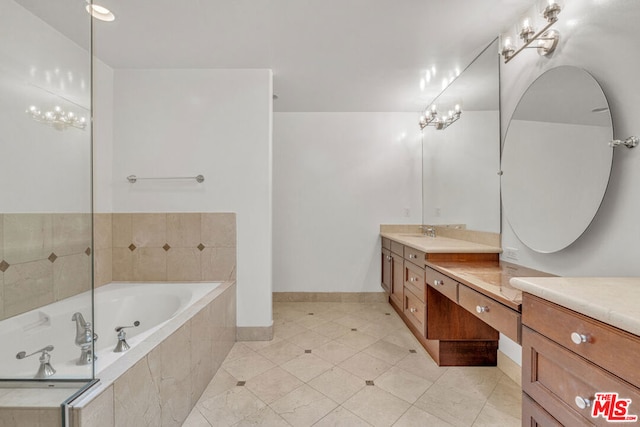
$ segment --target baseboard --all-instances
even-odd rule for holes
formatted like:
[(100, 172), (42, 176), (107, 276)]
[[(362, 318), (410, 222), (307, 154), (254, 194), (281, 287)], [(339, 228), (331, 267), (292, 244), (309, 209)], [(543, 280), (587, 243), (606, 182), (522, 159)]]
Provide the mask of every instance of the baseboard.
[(498, 350), (497, 355), (497, 367), (502, 371), (510, 378), (519, 385), (522, 386), (522, 370), (521, 366), (514, 361), (503, 353), (502, 351)]
[(271, 341), (273, 338), (273, 325), (269, 326), (263, 327), (237, 327), (236, 336), (237, 341)]
[(384, 292), (299, 292), (273, 292), (273, 302), (337, 302), (360, 303), (384, 303), (388, 301), (388, 295)]

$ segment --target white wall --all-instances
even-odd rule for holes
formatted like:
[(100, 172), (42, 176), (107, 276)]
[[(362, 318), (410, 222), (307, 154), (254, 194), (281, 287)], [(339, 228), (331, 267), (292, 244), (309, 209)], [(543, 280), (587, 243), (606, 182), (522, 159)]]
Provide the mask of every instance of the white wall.
[[(91, 67), (90, 54), (12, 0), (0, 0), (0, 106), (0, 181), (2, 185), (2, 200), (0, 204), (0, 212), (89, 212), (91, 208), (91, 126), (83, 130), (72, 128), (60, 130), (34, 120), (25, 112), (32, 104), (44, 112), (59, 106), (65, 111), (71, 111), (89, 120), (91, 82), (90, 77)], [(86, 21), (86, 38), (90, 36), (89, 17)]]
[(94, 120), (93, 149), (93, 156), (94, 160), (93, 167), (93, 195), (94, 213), (109, 213), (113, 211), (113, 193), (112, 189), (113, 177), (113, 138), (114, 90), (114, 70), (94, 57), (93, 74), (94, 78), (93, 93), (93, 116)]
[[(640, 3), (635, 0), (565, 0), (565, 7), (556, 26), (561, 35), (559, 46), (550, 58), (539, 57), (533, 49), (522, 53), (507, 64), (501, 64), (501, 98), (502, 130), (504, 136), (509, 121), (521, 96), (533, 81), (546, 70), (561, 65), (580, 66), (593, 75), (602, 87), (609, 102), (614, 122), (614, 137), (621, 138), (640, 134), (638, 119), (640, 115), (640, 80), (637, 76), (640, 59), (638, 48), (640, 37), (634, 27), (640, 16)], [(640, 148), (629, 150), (623, 147), (615, 150), (611, 179), (602, 206), (587, 231), (573, 244), (564, 250), (551, 254), (539, 254), (528, 249), (517, 239), (504, 216), (502, 222), (502, 246), (519, 248), (519, 264), (564, 276), (640, 276), (640, 265), (637, 261), (637, 255), (640, 250), (640, 199), (637, 194), (640, 180)], [(510, 350), (509, 356), (518, 362), (520, 355)], [(501, 349), (506, 340), (501, 338)], [(513, 348), (507, 344), (504, 348)]]
[(499, 146), (496, 142), (499, 137), (498, 116), (500, 112), (496, 111), (464, 111), (459, 121), (444, 130), (440, 130), (430, 127), (424, 129), (423, 175), (424, 184), (423, 193), (424, 224), (466, 224), (468, 229), (483, 231), (500, 232), (500, 207)]
[[(116, 69), (114, 86), (113, 212), (180, 212), (203, 211), (237, 213), (237, 256), (238, 326), (268, 326), (272, 325), (271, 306), (271, 251), (271, 174), (272, 74), (270, 70), (151, 69), (130, 70)], [(125, 178), (132, 174), (143, 177), (205, 175), (205, 182), (199, 185), (194, 181), (142, 181), (130, 185)]]
[[(421, 224), (421, 149), (420, 136), (416, 113), (275, 113), (274, 118), (274, 292), (380, 292), (380, 257), (379, 224)], [(409, 217), (405, 216), (405, 208), (409, 208)]]

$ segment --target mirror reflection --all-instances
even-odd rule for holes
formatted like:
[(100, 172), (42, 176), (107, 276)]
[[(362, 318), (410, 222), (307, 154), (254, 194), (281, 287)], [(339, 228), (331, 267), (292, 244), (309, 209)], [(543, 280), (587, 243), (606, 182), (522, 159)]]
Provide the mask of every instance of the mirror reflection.
[(613, 135), (611, 117), (607, 101), (600, 87), (593, 77), (584, 70), (569, 65), (549, 70), (532, 83), (520, 100), (509, 124), (502, 157), (502, 191), (505, 216), (518, 238), (528, 247), (538, 252), (546, 253), (557, 252), (567, 247), (581, 235), (591, 222), (597, 211), (605, 194), (611, 169), (613, 150), (607, 145)]
[(500, 159), (499, 78), (499, 62), (496, 40), (481, 53), (454, 82), (441, 93), (429, 106), (436, 106), (437, 111), (448, 115), (449, 110), (456, 116), (456, 105), (460, 112), (460, 117), (444, 129), (427, 125), (423, 130), (423, 223), (433, 225), (452, 225), (477, 231), (500, 232), (500, 179), (498, 175)]

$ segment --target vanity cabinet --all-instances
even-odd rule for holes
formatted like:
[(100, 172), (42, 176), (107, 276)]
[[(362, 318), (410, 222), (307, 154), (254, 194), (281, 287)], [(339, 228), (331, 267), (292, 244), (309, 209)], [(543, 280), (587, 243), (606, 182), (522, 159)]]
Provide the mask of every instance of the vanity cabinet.
[(505, 306), (493, 299), (486, 296), (463, 285), (459, 286), (459, 304), (479, 319), (496, 329), (514, 341), (520, 343), (521, 341), (521, 317), (520, 313)]
[(381, 286), (387, 295), (389, 297), (391, 293), (392, 271), (392, 260), (390, 248), (390, 242), (388, 239), (382, 238), (381, 261)]
[(406, 317), (414, 326), (420, 334), (422, 336), (426, 335), (426, 314), (425, 291), (425, 274), (424, 267), (418, 264), (424, 263), (425, 253), (406, 246), (404, 248), (404, 301), (402, 309)]
[(640, 337), (634, 335), (527, 293), (523, 298), (523, 362), (522, 366), (523, 410), (522, 425), (610, 425), (609, 421), (601, 416), (595, 418), (591, 416), (596, 393), (617, 393), (620, 399), (631, 399), (628, 415), (640, 415), (640, 373), (636, 356), (640, 353)]

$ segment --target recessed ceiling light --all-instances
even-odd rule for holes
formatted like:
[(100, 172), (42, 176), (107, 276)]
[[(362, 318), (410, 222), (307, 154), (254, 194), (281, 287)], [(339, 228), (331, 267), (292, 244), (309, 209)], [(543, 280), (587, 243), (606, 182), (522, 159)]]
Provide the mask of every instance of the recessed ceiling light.
[(88, 4), (86, 7), (87, 12), (93, 17), (99, 20), (109, 22), (114, 21), (115, 17), (113, 13), (108, 9), (104, 7), (97, 4)]

